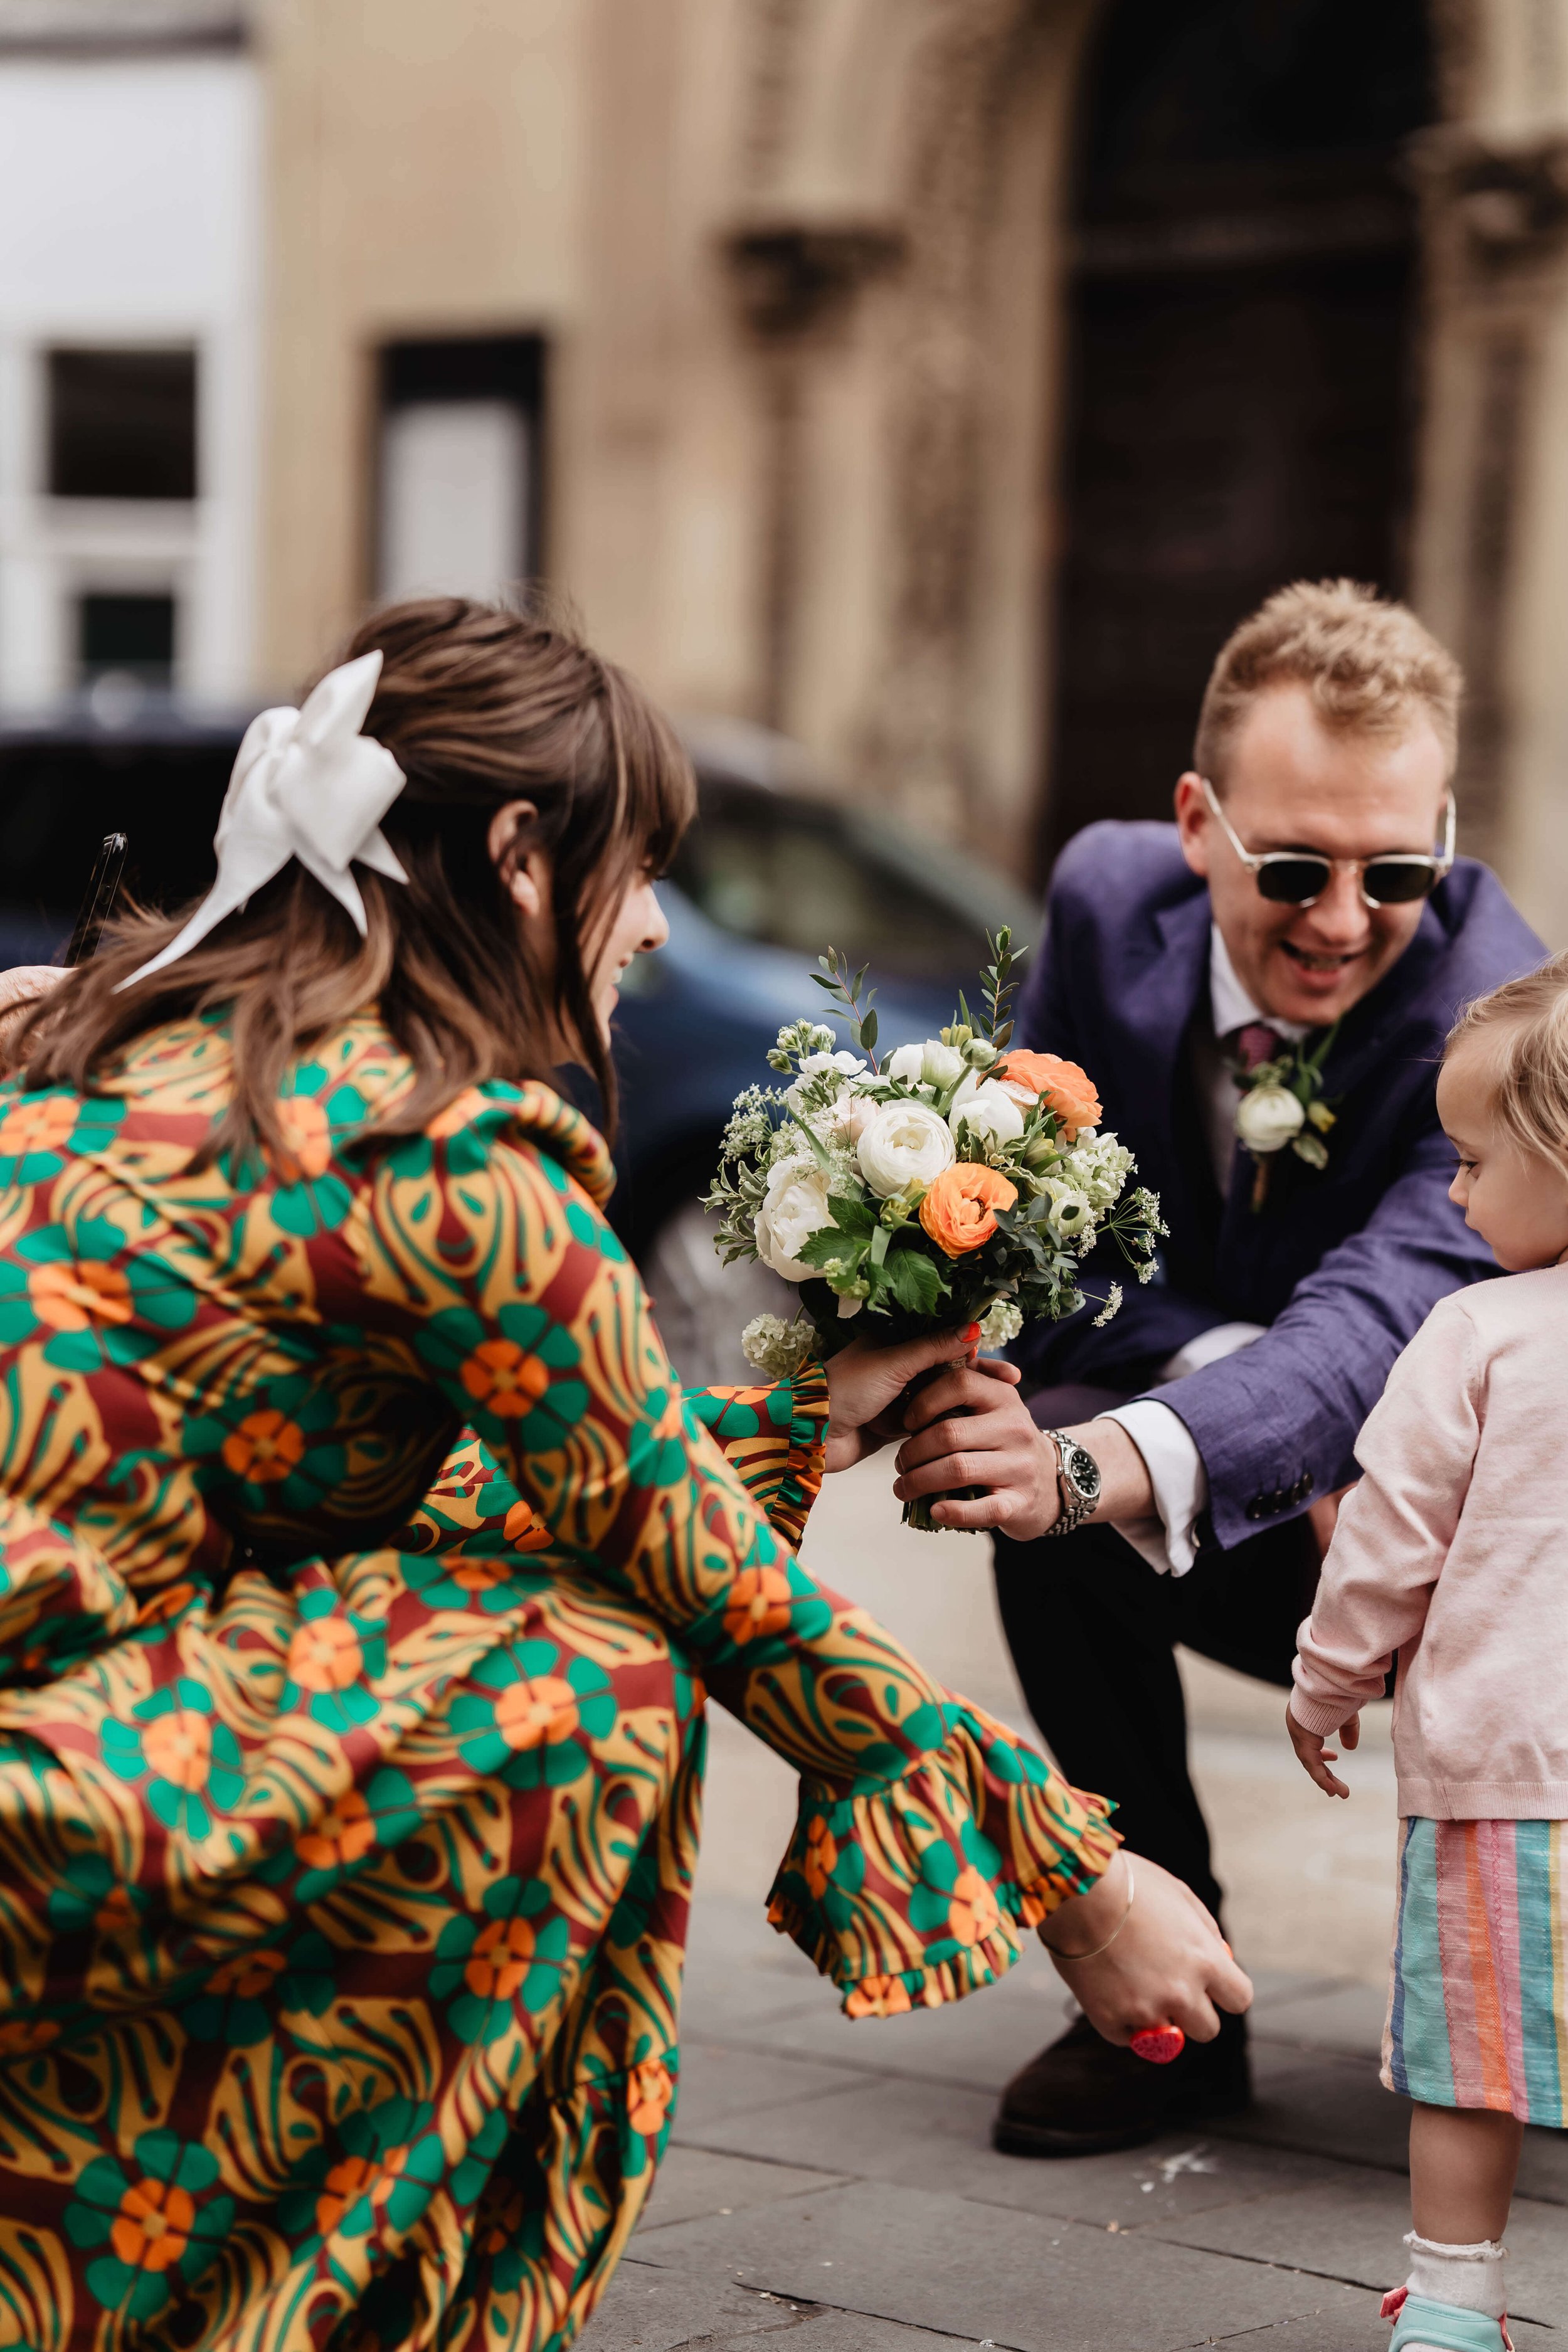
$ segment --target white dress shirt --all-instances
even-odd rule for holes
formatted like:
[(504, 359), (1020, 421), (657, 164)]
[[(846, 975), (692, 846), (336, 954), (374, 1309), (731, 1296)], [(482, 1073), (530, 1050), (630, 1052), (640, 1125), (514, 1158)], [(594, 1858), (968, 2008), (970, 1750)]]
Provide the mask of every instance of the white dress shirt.
[[(1208, 1501), (1207, 1477), (1201, 1454), (1186, 1425), (1172, 1409), (1152, 1398), (1140, 1398), (1098, 1417), (1119, 1421), (1137, 1446), (1151, 1476), (1157, 1517), (1114, 1523), (1118, 1531), (1157, 1572), (1182, 1576), (1191, 1569), (1195, 1554), (1194, 1528)], [(1236, 1148), (1237, 1084), (1215, 1047), (1200, 1048), (1194, 1071), (1202, 1124), (1221, 1194), (1228, 1192)], [(1297, 1042), (1307, 1034), (1306, 1026), (1267, 1016), (1255, 1004), (1240, 982), (1216, 924), (1211, 928), (1209, 982), (1213, 1034), (1219, 1041), (1238, 1028), (1265, 1021), (1285, 1039)], [(1159, 1369), (1162, 1383), (1180, 1380), (1257, 1340), (1266, 1328), (1242, 1320), (1214, 1326), (1189, 1341)]]

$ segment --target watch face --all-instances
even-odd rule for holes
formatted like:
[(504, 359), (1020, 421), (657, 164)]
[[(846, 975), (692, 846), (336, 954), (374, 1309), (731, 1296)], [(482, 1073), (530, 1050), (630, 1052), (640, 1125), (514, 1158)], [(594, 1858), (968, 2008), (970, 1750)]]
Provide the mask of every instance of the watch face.
[(1065, 1466), (1068, 1480), (1087, 1500), (1097, 1501), (1100, 1493), (1101, 1476), (1100, 1464), (1088, 1450), (1078, 1444), (1067, 1448)]

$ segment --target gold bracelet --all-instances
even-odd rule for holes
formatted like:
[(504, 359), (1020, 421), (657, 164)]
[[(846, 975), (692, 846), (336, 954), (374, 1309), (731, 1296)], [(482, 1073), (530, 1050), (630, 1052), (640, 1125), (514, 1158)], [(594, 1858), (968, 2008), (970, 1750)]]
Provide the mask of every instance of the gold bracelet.
[(1083, 1953), (1066, 1953), (1050, 1945), (1042, 1935), (1041, 1942), (1056, 1960), (1074, 1963), (1089, 1960), (1102, 1955), (1121, 1934), (1130, 1916), (1135, 1894), (1135, 1878), (1131, 1856), (1123, 1852), (1122, 1857), (1128, 1876), (1128, 1893), (1125, 1909), (1116, 1927), (1101, 1945)]

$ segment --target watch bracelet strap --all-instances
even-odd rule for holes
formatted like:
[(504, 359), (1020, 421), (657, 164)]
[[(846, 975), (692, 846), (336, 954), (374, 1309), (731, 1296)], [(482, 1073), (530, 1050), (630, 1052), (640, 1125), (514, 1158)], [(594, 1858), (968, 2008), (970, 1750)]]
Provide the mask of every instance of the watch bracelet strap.
[(1068, 1446), (1072, 1444), (1064, 1432), (1048, 1427), (1044, 1433), (1055, 1444), (1058, 1454), (1058, 1483), (1062, 1507), (1058, 1517), (1045, 1532), (1046, 1539), (1072, 1534), (1089, 1517), (1095, 1507), (1094, 1502), (1070, 1489), (1066, 1470), (1066, 1456)]

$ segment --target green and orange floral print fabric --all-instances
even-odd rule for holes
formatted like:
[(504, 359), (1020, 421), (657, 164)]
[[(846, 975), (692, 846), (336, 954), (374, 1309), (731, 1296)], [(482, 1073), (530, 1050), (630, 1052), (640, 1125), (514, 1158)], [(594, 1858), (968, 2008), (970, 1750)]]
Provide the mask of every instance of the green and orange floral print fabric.
[(681, 1397), (632, 1269), (601, 1213), (608, 1161), (595, 1132), (544, 1087), (476, 1089), (413, 1137), (364, 1141), (410, 1078), (373, 1017), (327, 1038), (289, 1077), (279, 1165), (192, 1164), (229, 1097), (229, 1043), (220, 1018), (142, 1038), (91, 1096), (0, 1087), (0, 2352), (436, 2347), (453, 2352), (564, 2347), (590, 2310), (642, 2208), (675, 2108), (681, 1953), (696, 1848), (707, 1685), (801, 1769), (803, 1808), (773, 1907), (861, 2015), (959, 1994), (1006, 1965), (1021, 1928), (1106, 1866), (1112, 1843), (1099, 1801), (1079, 1799), (999, 1727), (939, 1688), (865, 1615), (816, 1587), (794, 1555), (820, 1475), (824, 1383)]

